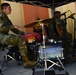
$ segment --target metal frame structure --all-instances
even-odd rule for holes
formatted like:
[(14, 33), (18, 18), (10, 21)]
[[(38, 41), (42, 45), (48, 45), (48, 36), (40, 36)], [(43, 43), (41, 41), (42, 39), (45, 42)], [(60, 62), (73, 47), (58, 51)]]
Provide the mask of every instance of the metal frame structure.
[(75, 2), (76, 0), (5, 0), (7, 1), (20, 2), (18, 3), (29, 4), (39, 6), (50, 8), (54, 9), (55, 8), (60, 6), (63, 5), (73, 2)]

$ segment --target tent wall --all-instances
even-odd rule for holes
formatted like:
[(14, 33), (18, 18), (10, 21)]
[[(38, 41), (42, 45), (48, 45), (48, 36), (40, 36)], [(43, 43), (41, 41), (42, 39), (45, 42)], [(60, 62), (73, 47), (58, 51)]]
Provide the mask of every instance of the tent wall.
[[(44, 19), (49, 18), (48, 9), (49, 8), (47, 8), (36, 6), (25, 4), (23, 4), (24, 16), (25, 25), (29, 23), (31, 23), (37, 21), (37, 18)], [(33, 32), (33, 27), (31, 28), (25, 28), (27, 32)]]

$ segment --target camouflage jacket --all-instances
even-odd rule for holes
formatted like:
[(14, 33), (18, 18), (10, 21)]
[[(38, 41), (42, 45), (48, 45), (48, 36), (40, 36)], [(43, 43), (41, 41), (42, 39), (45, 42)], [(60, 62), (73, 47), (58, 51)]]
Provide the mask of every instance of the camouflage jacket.
[(9, 29), (10, 30), (15, 33), (18, 34), (23, 34), (25, 33), (15, 28), (14, 27), (12, 23), (8, 17), (4, 12), (1, 12), (0, 15), (0, 34), (8, 34), (9, 33)]

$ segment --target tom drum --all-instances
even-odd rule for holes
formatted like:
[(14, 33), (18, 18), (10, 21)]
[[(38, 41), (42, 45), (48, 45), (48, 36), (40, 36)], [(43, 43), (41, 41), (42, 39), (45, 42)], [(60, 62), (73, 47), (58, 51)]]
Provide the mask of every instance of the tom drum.
[[(62, 59), (64, 59), (63, 53), (63, 49), (61, 43), (56, 43), (52, 44), (49, 44), (44, 47), (46, 48), (44, 48), (41, 46), (40, 45), (39, 51), (39, 55), (40, 59), (44, 59), (45, 57), (49, 59), (54, 58), (58, 57), (57, 56), (61, 58)], [(46, 52), (46, 56), (45, 54)]]

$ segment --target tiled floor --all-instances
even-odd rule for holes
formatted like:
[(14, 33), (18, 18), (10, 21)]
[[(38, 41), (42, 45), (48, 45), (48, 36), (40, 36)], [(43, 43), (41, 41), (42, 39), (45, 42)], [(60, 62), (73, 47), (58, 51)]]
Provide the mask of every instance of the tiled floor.
[(32, 75), (32, 69), (28, 69), (24, 68), (22, 63), (21, 61), (21, 65), (17, 65), (19, 64), (14, 60), (12, 60), (8, 62), (8, 65), (4, 66), (2, 69), (2, 73), (5, 75)]
[[(21, 65), (17, 65), (19, 64), (14, 60), (12, 60), (8, 62), (8, 66), (4, 66), (2, 69), (2, 73), (5, 75), (32, 75), (33, 72), (32, 69), (27, 69), (23, 67), (23, 63), (21, 62), (20, 61)], [(69, 63), (66, 65), (65, 66), (66, 69), (69, 74), (70, 75), (76, 75), (76, 62), (71, 62), (73, 63)]]
[[(2, 68), (2, 73), (5, 75), (32, 75), (32, 69), (28, 69), (24, 68), (22, 61), (19, 61), (19, 63), (22, 65), (18, 65), (18, 62), (16, 60), (10, 60), (9, 62), (8, 60), (8, 65), (4, 64), (6, 65)], [(4, 55), (4, 51), (0, 51), (0, 61), (1, 63)]]
[[(20, 61), (21, 65), (18, 65), (17, 61), (13, 60), (12, 60), (8, 62), (8, 66), (4, 66), (2, 69), (2, 73), (5, 75), (32, 75), (33, 72), (32, 69), (28, 69), (23, 67), (23, 63), (21, 62)], [(65, 66), (66, 69), (69, 74), (70, 75), (76, 75), (76, 64), (75, 60), (70, 60), (72, 61), (68, 61), (70, 62), (66, 65)], [(0, 51), (0, 62), (2, 59), (3, 53), (4, 52)]]

